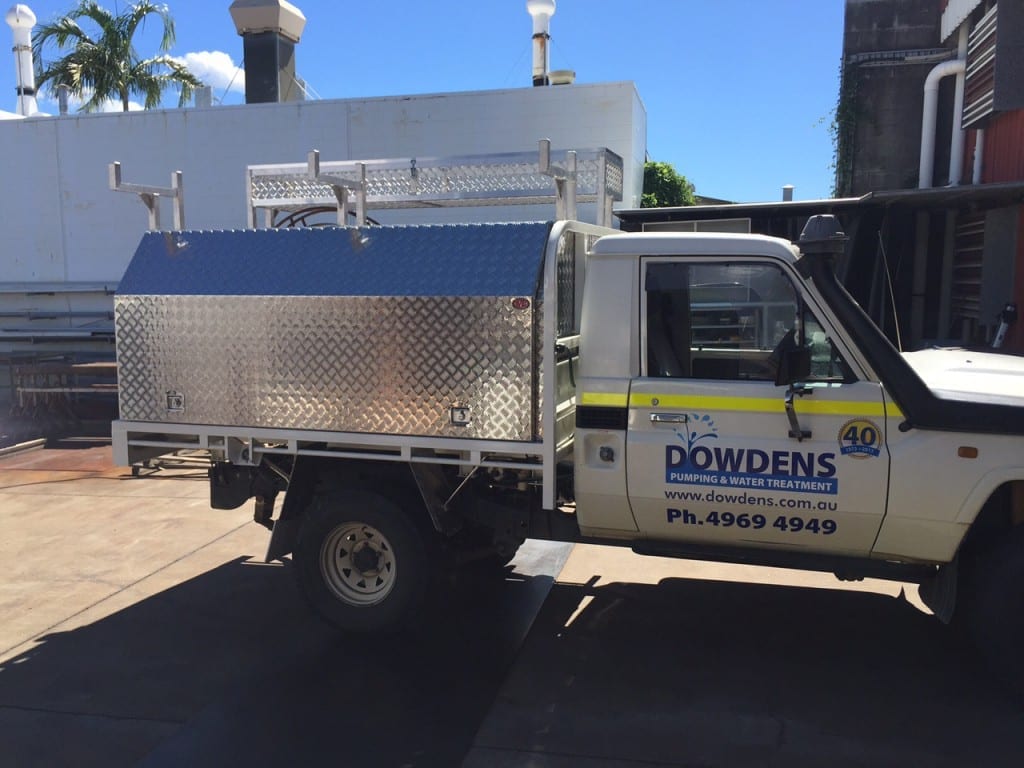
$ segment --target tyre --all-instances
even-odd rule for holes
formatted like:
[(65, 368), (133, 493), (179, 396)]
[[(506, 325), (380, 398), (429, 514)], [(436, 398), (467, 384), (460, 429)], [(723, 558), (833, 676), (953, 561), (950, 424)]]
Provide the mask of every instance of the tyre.
[(359, 490), (331, 490), (318, 493), (312, 500), (300, 531), (293, 558), (299, 588), (314, 610), (330, 623), (342, 630), (360, 633), (393, 632), (411, 624), (424, 606), (435, 566), (429, 558), (423, 535), (414, 522), (394, 501), (376, 493)]
[(1024, 658), (1020, 650), (1024, 645), (1024, 525), (1018, 525), (999, 540), (973, 555), (965, 566), (958, 595), (956, 621), (983, 655), (998, 679), (1019, 696), (1024, 696)]

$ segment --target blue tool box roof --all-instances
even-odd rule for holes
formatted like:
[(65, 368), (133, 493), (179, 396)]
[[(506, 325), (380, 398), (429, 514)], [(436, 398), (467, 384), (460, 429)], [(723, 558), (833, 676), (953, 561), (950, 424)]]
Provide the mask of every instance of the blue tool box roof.
[(273, 229), (230, 231), (150, 232), (144, 236), (119, 286), (118, 295), (461, 296), (532, 296), (538, 289), (545, 247), (551, 227), (550, 222), (347, 228)]

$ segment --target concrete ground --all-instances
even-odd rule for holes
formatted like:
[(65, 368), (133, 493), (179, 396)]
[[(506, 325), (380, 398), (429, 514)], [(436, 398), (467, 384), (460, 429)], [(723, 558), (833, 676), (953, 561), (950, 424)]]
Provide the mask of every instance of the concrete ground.
[(1000, 688), (990, 671), (977, 664), (952, 632), (901, 595), (903, 585), (869, 580), (844, 586), (828, 575), (763, 568), (643, 558), (625, 550), (577, 545), (554, 585), (462, 768), (592, 768), (670, 766), (827, 766), (837, 768), (848, 766), (1018, 766), (1024, 764), (1024, 710)]
[(823, 575), (637, 557), (626, 550), (529, 542), (501, 590), (462, 589), (432, 630), (386, 642), (359, 642), (340, 636), (307, 613), (284, 565), (261, 564), (268, 534), (250, 521), (251, 510), (211, 511), (203, 472), (183, 467), (141, 478), (109, 465), (109, 447), (69, 447), (0, 458), (0, 552), (6, 571), (0, 594), (0, 766), (326, 765), (605, 768), (613, 766), (1018, 766), (1024, 762), (1024, 714), (947, 630), (900, 596), (900, 585), (864, 581), (847, 589)]

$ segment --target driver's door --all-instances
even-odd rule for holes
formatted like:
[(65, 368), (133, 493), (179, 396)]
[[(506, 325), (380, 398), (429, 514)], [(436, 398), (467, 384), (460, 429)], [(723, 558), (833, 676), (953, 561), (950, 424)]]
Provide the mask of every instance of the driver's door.
[[(827, 327), (822, 326), (799, 298), (794, 279), (780, 264), (762, 260), (647, 259), (643, 264), (643, 375), (631, 383), (627, 454), (628, 495), (642, 538), (734, 546), (781, 545), (801, 550), (868, 554), (885, 513), (889, 456), (885, 444), (885, 406), (881, 387), (852, 370)], [(788, 386), (776, 386), (777, 348), (790, 330), (812, 355), (812, 371), (786, 408)]]

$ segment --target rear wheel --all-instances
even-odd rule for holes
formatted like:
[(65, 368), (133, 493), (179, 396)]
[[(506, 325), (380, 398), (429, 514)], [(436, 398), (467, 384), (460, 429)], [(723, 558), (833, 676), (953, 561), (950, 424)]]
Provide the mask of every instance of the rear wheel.
[(343, 630), (357, 632), (387, 632), (399, 629), (411, 622), (422, 608), (428, 594), (433, 566), (427, 554), (424, 540), (416, 525), (394, 501), (372, 492), (332, 490), (319, 493), (313, 498), (300, 532), (294, 555), (295, 572), (301, 591), (314, 609), (329, 622)]

